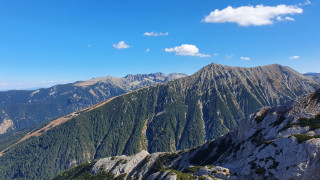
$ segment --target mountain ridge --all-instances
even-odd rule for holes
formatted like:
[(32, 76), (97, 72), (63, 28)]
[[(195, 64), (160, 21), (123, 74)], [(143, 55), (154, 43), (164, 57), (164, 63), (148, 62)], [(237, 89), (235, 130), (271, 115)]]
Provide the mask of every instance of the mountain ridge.
[(142, 151), (137, 154), (130, 156), (119, 156), (103, 158), (94, 162), (90, 162), (85, 165), (86, 169), (81, 165), (66, 171), (53, 178), (56, 180), (69, 178), (94, 177), (99, 176), (104, 177), (106, 172), (110, 179), (120, 177), (124, 179), (157, 179), (161, 180), (185, 178), (194, 179), (201, 178), (210, 180), (217, 179), (319, 179), (320, 175), (319, 153), (320, 143), (320, 88), (316, 92), (286, 103), (283, 105), (270, 108), (266, 107), (244, 119), (237, 130), (229, 133), (215, 140), (206, 143), (200, 146), (187, 150), (168, 153), (156, 153), (150, 154), (146, 151)]
[[(124, 154), (129, 155), (137, 153), (143, 150), (147, 150), (151, 153), (156, 152), (173, 151), (191, 148), (202, 144), (212, 139), (217, 139), (222, 135), (236, 129), (240, 119), (265, 106), (272, 106), (284, 103), (294, 98), (315, 90), (319, 85), (289, 68), (277, 66), (254, 68), (244, 68), (236, 69), (225, 67), (221, 65), (208, 65), (193, 75), (164, 83), (143, 88), (115, 98), (111, 101), (89, 111), (82, 113), (58, 126), (43, 132), (42, 136), (34, 136), (8, 149), (0, 158), (0, 164), (10, 164), (10, 166), (1, 166), (0, 171), (6, 172), (6, 177), (36, 178), (37, 177), (48, 178), (63, 170), (86, 161), (104, 157)], [(24, 163), (35, 162), (32, 166), (21, 167), (20, 163)], [(44, 170), (39, 171), (37, 175), (29, 173), (39, 168)], [(33, 152), (32, 156), (27, 152)], [(23, 169), (23, 172), (17, 170)]]
[(157, 83), (161, 83), (186, 76), (186, 74), (180, 73), (173, 73), (169, 74), (159, 73), (152, 73), (150, 74), (146, 74), (128, 75), (123, 78), (117, 78), (108, 76), (90, 79), (92, 80), (82, 81), (61, 85), (57, 85), (50, 88), (46, 88), (29, 91), (17, 90), (4, 92), (0, 92), (0, 135), (11, 129), (21, 129), (35, 125), (70, 113), (76, 111), (83, 109), (103, 101), (109, 98), (144, 87), (152, 85)]

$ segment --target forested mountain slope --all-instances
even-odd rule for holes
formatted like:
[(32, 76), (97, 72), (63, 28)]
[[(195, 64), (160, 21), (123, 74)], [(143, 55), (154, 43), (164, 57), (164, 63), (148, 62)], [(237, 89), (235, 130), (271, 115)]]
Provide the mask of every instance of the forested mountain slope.
[(117, 78), (109, 76), (91, 79), (91, 80), (61, 85), (57, 85), (50, 88), (39, 89), (34, 91), (20, 90), (16, 90), (0, 92), (0, 135), (11, 130), (17, 130), (27, 128), (72, 112), (80, 110), (96, 104), (109, 98), (123, 94), (127, 92), (151, 85), (168, 81), (187, 76), (186, 74), (176, 73), (169, 74), (169, 75), (161, 73), (153, 73), (151, 74), (146, 74), (128, 75), (123, 78)]
[(296, 179), (300, 180), (309, 179), (315, 180), (320, 178), (320, 88), (318, 91), (306, 97), (285, 104), (281, 106), (270, 108), (264, 108), (240, 122), (240, 125), (237, 131), (231, 132), (215, 140), (193, 149), (169, 153), (156, 153), (150, 154), (146, 151), (142, 151), (134, 156), (121, 156), (104, 158), (94, 162), (83, 164), (66, 171), (55, 178), (55, 180), (64, 179), (73, 179), (90, 178), (102, 179), (106, 177), (109, 179), (121, 178), (119, 179), (157, 179), (161, 180), (178, 179), (259, 179), (276, 179), (283, 180)]
[(262, 107), (278, 105), (297, 97), (314, 91), (319, 85), (293, 70), (287, 67), (277, 65), (273, 65), (250, 68), (231, 67), (214, 64), (210, 64), (191, 76), (137, 90), (109, 100), (86, 110), (58, 119), (42, 129), (5, 151), (0, 158), (0, 174), (9, 178), (47, 178), (53, 176), (62, 170), (89, 160), (115, 155), (124, 154), (128, 155), (137, 153), (146, 149), (149, 153), (155, 152), (172, 151), (194, 147), (204, 143), (209, 140), (217, 138), (226, 133), (237, 128), (240, 119)]

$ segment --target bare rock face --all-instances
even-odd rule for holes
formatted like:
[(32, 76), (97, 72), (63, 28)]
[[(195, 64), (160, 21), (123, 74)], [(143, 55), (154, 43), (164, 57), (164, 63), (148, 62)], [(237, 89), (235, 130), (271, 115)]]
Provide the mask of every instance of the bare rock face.
[[(245, 179), (262, 179), (266, 178), (275, 179), (320, 179), (320, 133), (320, 107), (319, 100), (320, 90), (306, 97), (301, 98), (294, 102), (290, 102), (282, 106), (262, 110), (251, 116), (241, 122), (237, 131), (228, 134), (217, 140), (198, 148), (195, 153), (189, 152), (183, 159), (184, 164), (179, 165), (180, 170), (184, 168), (185, 164), (201, 164), (206, 163), (223, 166), (229, 169), (231, 173)], [(207, 151), (211, 153), (207, 156), (200, 155)]]
[(4, 119), (2, 123), (0, 125), (0, 134), (3, 134), (7, 132), (7, 130), (13, 127), (13, 121), (9, 119)]
[[(143, 151), (131, 157), (120, 156), (113, 159), (108, 158), (99, 160), (93, 167), (93, 173), (99, 166), (103, 166), (106, 171), (110, 170), (115, 174), (126, 173), (126, 178), (169, 179), (178, 179), (182, 177), (188, 177), (198, 179), (288, 179), (320, 179), (320, 89), (312, 94), (294, 101), (289, 102), (284, 105), (271, 108), (265, 108), (243, 120), (240, 124), (237, 131), (231, 132), (215, 140), (193, 149), (171, 153), (163, 153), (149, 154)], [(126, 159), (128, 163), (117, 166), (112, 165), (120, 158)], [(127, 171), (122, 169), (127, 166)], [(141, 163), (132, 163), (133, 161)]]
[(103, 170), (112, 172), (115, 176), (117, 176), (124, 173), (128, 174), (133, 171), (133, 169), (139, 165), (149, 154), (147, 151), (141, 151), (141, 152), (132, 156), (128, 156), (130, 157), (123, 155), (122, 156), (110, 157), (101, 159), (96, 163), (95, 164), (91, 170), (91, 171), (93, 174), (97, 174), (99, 173), (101, 169), (99, 168), (103, 167)]

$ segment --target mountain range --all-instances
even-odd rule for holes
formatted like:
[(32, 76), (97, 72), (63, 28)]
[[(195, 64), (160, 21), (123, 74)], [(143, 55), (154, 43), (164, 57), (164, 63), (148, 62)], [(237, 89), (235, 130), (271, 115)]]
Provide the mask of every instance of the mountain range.
[[(53, 177), (62, 170), (66, 169), (84, 162), (109, 156), (120, 155), (132, 155), (144, 150), (150, 153), (159, 152), (169, 152), (196, 147), (213, 139), (218, 139), (223, 135), (238, 128), (241, 119), (265, 106), (274, 106), (285, 103), (302, 95), (314, 92), (320, 85), (288, 67), (277, 65), (262, 66), (251, 68), (232, 67), (215, 64), (210, 64), (190, 76), (135, 90), (119, 96), (111, 98), (98, 104), (56, 119), (34, 129), (15, 136), (8, 136), (2, 139), (5, 145), (1, 147), (0, 160), (0, 173), (2, 177), (10, 179), (15, 178), (40, 179)], [(88, 83), (79, 82), (78, 86), (88, 85)]]
[(320, 89), (314, 93), (302, 98), (286, 103), (281, 106), (263, 108), (240, 122), (238, 129), (223, 136), (198, 147), (186, 150), (169, 153), (156, 153), (150, 154), (144, 150), (139, 153), (131, 156), (120, 156), (103, 158), (97, 161), (85, 163), (75, 167), (60, 174), (54, 180), (67, 179), (90, 179), (94, 178), (101, 179), (105, 178), (110, 179), (157, 179), (161, 180), (178, 179), (205, 179), (209, 180), (218, 179), (299, 179), (310, 179), (315, 180), (320, 178), (320, 109)]
[(303, 75), (307, 77), (318, 83), (320, 83), (320, 73), (307, 73)]
[(118, 78), (109, 76), (96, 78), (86, 81), (80, 81), (73, 83), (54, 86), (50, 88), (46, 88), (30, 91), (32, 90), (15, 90), (0, 92), (0, 134), (3, 134), (11, 130), (18, 130), (23, 129), (54, 119), (72, 112), (80, 110), (96, 104), (107, 99), (144, 87), (188, 76), (186, 74), (180, 73), (165, 74), (161, 73), (153, 73), (151, 74), (142, 74), (132, 75), (130, 74), (122, 78)]

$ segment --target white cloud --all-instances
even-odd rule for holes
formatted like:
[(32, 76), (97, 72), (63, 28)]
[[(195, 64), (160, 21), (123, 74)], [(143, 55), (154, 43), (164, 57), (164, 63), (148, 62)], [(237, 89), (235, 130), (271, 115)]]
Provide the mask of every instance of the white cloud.
[(233, 58), (233, 54), (229, 54), (231, 55), (226, 55), (227, 60), (228, 59)]
[(285, 20), (280, 16), (279, 16), (275, 18), (277, 19), (275, 20), (281, 21)]
[(203, 57), (212, 57), (208, 54), (203, 54), (199, 53), (197, 54), (196, 55), (196, 56)]
[(150, 49), (148, 48), (144, 51), (146, 52), (150, 52)]
[(219, 56), (219, 53), (214, 53), (213, 56)]
[(311, 3), (311, 1), (310, 0), (306, 0), (304, 3), (300, 3), (297, 5), (301, 6), (310, 5)]
[(294, 21), (294, 19), (290, 17), (286, 16), (288, 17), (285, 17), (285, 20)]
[(291, 56), (293, 57), (289, 57), (289, 59), (299, 59), (301, 57), (299, 56)]
[(284, 17), (278, 16), (276, 19), (276, 20), (281, 21), (286, 21), (286, 20), (290, 21), (294, 21), (294, 19), (290, 17), (287, 16), (283, 18)]
[(244, 60), (249, 61), (250, 59), (250, 57), (240, 57), (241, 60)]
[(130, 48), (130, 47), (125, 41), (121, 41), (117, 44), (113, 44), (113, 47), (117, 49), (123, 49)]
[(208, 23), (236, 23), (241, 26), (249, 26), (253, 25), (256, 26), (268, 25), (273, 24), (274, 20), (283, 19), (282, 16), (288, 15), (299, 14), (303, 13), (303, 9), (302, 9), (297, 6), (289, 5), (266, 6), (262, 5), (254, 6), (243, 6), (235, 8), (229, 6), (223, 10), (216, 9), (203, 19), (202, 21)]
[(209, 54), (205, 54), (199, 53), (199, 49), (194, 45), (186, 44), (182, 44), (181, 46), (177, 46), (172, 48), (165, 48), (165, 52), (175, 52), (176, 55), (187, 56), (191, 56), (206, 57), (210, 57), (210, 55)]
[(168, 36), (169, 34), (167, 31), (166, 33), (158, 32), (160, 33), (156, 32), (146, 32), (142, 35), (147, 36)]
[(312, 3), (310, 2), (312, 1), (308, 0), (303, 4), (306, 5), (310, 5)]

